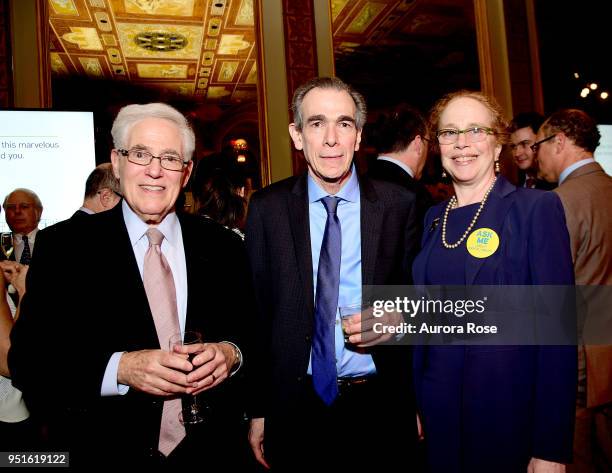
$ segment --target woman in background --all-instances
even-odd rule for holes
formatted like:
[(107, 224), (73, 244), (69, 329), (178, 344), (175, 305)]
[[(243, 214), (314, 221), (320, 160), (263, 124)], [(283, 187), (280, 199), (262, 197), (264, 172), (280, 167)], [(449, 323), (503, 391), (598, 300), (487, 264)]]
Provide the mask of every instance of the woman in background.
[(246, 201), (227, 174), (225, 170), (218, 168), (202, 167), (198, 166), (198, 171), (194, 182), (193, 193), (196, 205), (196, 213), (217, 222), (236, 233), (244, 240), (243, 230), (246, 214)]

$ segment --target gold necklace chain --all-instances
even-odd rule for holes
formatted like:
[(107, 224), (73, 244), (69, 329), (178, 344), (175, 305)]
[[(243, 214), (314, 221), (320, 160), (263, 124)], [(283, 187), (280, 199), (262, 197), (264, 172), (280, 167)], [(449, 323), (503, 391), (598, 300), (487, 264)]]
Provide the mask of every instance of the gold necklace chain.
[(461, 237), (455, 244), (449, 244), (446, 239), (446, 229), (449, 211), (457, 206), (458, 201), (457, 200), (456, 195), (453, 195), (448, 203), (443, 217), (442, 228), (442, 243), (445, 248), (450, 249), (454, 249), (461, 245), (468, 235), (474, 226), (486, 203), (487, 199), (495, 184), (497, 179), (497, 175), (484, 195), (480, 205), (470, 224)]

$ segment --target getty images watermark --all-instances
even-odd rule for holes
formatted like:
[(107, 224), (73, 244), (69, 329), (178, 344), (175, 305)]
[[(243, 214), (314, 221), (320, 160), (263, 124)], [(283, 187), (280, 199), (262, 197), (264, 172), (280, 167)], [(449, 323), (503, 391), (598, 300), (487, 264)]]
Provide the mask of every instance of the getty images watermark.
[(545, 345), (612, 344), (612, 287), (597, 286), (363, 286), (362, 323), (367, 322), (374, 332), (380, 334), (394, 334), (389, 343), (444, 345), (448, 344), (481, 345)]
[[(473, 315), (481, 315), (486, 313), (486, 306), (487, 296), (476, 300), (434, 300), (423, 297), (416, 300), (405, 296), (401, 297), (397, 296), (394, 300), (374, 300), (372, 306), (372, 315), (376, 318), (381, 318), (390, 313), (400, 313), (403, 317), (415, 320), (420, 316), (436, 314), (460, 318)], [(432, 323), (427, 321), (417, 322), (410, 322), (404, 321), (397, 325), (389, 325), (383, 322), (375, 322), (373, 326), (373, 332), (381, 334), (387, 333), (396, 334), (498, 334), (498, 326), (484, 324), (482, 319), (459, 324), (450, 324), (447, 320), (443, 323)]]

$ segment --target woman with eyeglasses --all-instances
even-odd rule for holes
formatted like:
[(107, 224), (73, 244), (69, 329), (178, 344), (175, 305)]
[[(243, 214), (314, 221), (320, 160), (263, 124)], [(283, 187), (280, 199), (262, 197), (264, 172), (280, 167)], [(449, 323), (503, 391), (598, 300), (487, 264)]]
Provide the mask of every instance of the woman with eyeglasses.
[[(439, 343), (415, 347), (415, 387), (426, 445), (429, 471), (433, 473), (521, 473), (562, 472), (571, 458), (576, 376), (576, 346), (546, 346), (524, 345), (471, 345), (464, 339), (447, 336)], [(573, 269), (563, 211), (559, 198), (553, 193), (515, 187), (499, 174), (498, 159), (507, 138), (507, 126), (499, 106), (493, 99), (477, 92), (459, 91), (445, 96), (434, 105), (430, 116), (431, 128), (435, 134), (444, 170), (451, 178), (455, 193), (453, 197), (430, 209), (426, 215), (422, 248), (413, 265), (414, 283), (420, 285), (461, 286), (502, 286), (512, 294), (510, 285), (573, 285)]]

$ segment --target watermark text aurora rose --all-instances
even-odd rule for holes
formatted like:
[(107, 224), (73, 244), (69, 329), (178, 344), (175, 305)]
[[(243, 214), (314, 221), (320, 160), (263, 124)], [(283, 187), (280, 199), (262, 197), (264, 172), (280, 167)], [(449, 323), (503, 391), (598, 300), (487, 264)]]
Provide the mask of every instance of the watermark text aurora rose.
[[(434, 316), (439, 315), (447, 317), (452, 315), (458, 318), (462, 318), (467, 315), (479, 315), (485, 312), (486, 297), (476, 300), (435, 300), (422, 298), (418, 299), (413, 299), (406, 297), (397, 297), (391, 300), (376, 300), (372, 305), (372, 313), (374, 317), (381, 318), (385, 313), (396, 312), (413, 319), (420, 315)], [(498, 327), (494, 325), (483, 325), (482, 321), (457, 324), (447, 323), (435, 323), (435, 318), (433, 321), (417, 323), (403, 322), (397, 325), (388, 325), (381, 322), (374, 323), (373, 332), (381, 334), (388, 333), (397, 335), (412, 334), (498, 334)]]

